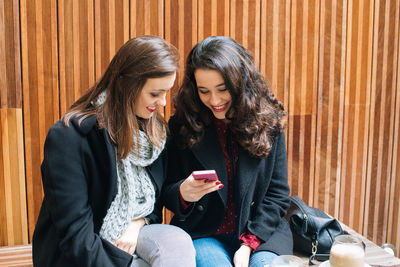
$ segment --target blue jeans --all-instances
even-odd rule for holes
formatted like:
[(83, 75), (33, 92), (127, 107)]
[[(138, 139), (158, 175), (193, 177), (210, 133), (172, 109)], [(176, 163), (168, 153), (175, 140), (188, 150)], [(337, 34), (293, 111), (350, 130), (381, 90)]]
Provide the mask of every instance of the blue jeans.
[[(235, 235), (219, 235), (211, 237), (205, 238), (200, 238), (193, 241), (194, 246), (196, 251), (196, 267), (207, 267), (212, 266), (225, 267), (229, 267), (233, 266), (232, 262), (234, 254), (239, 248), (240, 244)], [(249, 267), (263, 267), (266, 265), (271, 265), (272, 260), (278, 255), (274, 253), (269, 251), (259, 251), (251, 254), (250, 258)]]

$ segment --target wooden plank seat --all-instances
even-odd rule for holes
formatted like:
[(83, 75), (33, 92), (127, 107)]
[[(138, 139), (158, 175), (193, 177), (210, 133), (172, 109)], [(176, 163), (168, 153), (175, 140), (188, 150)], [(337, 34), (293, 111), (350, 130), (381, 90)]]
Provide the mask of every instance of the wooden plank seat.
[(20, 246), (10, 246), (0, 247), (0, 266), (5, 266), (9, 267), (18, 266), (24, 266), (29, 267), (33, 266), (32, 257), (32, 246), (30, 245), (22, 245)]
[[(400, 267), (400, 259), (393, 256), (371, 241), (366, 238), (362, 236), (346, 225), (342, 224), (343, 229), (347, 231), (350, 234), (358, 237), (364, 241), (366, 245), (366, 262), (375, 267), (382, 267), (386, 266), (395, 267)], [(26, 266), (33, 267), (32, 258), (32, 249), (31, 245), (24, 245), (22, 246), (12, 246), (0, 247), (0, 267), (7, 266), (7, 267), (20, 266)], [(303, 255), (295, 254), (302, 258), (306, 261), (309, 259)]]

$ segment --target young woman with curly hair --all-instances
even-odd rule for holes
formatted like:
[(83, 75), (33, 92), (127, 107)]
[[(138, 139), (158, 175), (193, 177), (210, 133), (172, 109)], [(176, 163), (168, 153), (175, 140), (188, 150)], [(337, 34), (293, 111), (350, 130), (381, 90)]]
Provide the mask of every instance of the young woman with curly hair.
[[(176, 113), (169, 121), (170, 136), (167, 146), (169, 160), (168, 177), (164, 193), (167, 207), (175, 213), (171, 223), (187, 231), (194, 240), (197, 266), (263, 266), (270, 263), (277, 254), (292, 254), (292, 238), (290, 228), (284, 217), (286, 210), (289, 205), (289, 188), (287, 178), (287, 163), (284, 132), (286, 114), (282, 104), (274, 97), (260, 72), (255, 66), (250, 52), (230, 37), (209, 37), (196, 45), (188, 55), (183, 83), (175, 98)], [(198, 170), (215, 170), (219, 179), (215, 181), (194, 179), (192, 172)]]

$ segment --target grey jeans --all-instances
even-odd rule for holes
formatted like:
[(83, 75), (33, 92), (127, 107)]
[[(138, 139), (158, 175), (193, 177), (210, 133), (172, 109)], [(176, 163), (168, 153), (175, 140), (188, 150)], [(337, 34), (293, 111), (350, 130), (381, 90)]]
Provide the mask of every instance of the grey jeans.
[(191, 237), (183, 230), (175, 226), (164, 224), (153, 224), (151, 225), (146, 225), (140, 230), (137, 243), (136, 252), (137, 257), (134, 257), (131, 267), (196, 267), (195, 258), (195, 251)]

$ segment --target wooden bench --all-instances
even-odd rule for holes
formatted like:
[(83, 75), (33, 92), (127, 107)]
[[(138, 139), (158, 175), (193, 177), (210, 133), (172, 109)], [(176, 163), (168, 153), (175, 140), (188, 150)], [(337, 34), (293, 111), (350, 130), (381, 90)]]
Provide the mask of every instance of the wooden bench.
[[(366, 262), (373, 267), (400, 267), (400, 259), (390, 254), (380, 247), (371, 241), (362, 236), (346, 225), (342, 224), (343, 229), (345, 230), (350, 234), (356, 236), (364, 241), (366, 245)], [(33, 266), (32, 259), (32, 249), (31, 245), (26, 245), (24, 246), (18, 246), (0, 247), (0, 266), (5, 266), (9, 267), (16, 266), (22, 266), (31, 267)], [(302, 257), (306, 261), (308, 257)]]
[(6, 267), (21, 266), (31, 267), (33, 266), (32, 257), (32, 249), (31, 245), (25, 245), (21, 246), (12, 246), (0, 247), (0, 266), (8, 266)]

